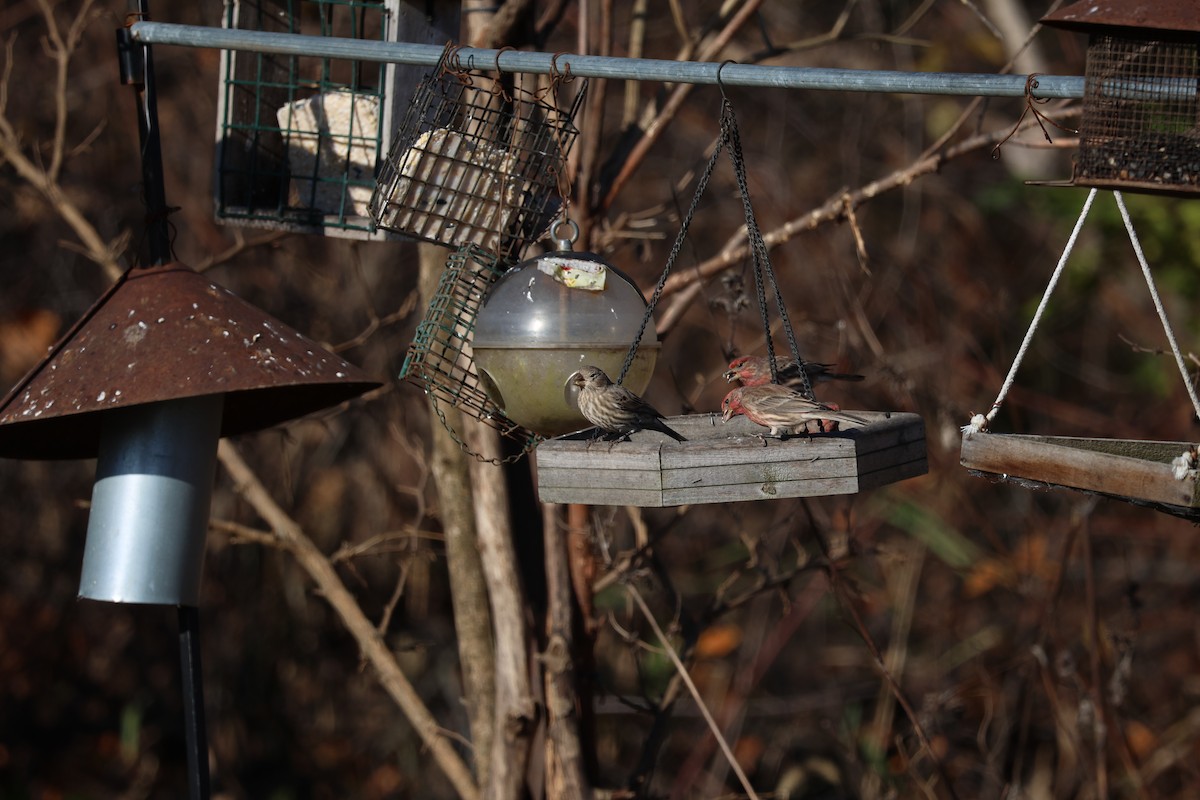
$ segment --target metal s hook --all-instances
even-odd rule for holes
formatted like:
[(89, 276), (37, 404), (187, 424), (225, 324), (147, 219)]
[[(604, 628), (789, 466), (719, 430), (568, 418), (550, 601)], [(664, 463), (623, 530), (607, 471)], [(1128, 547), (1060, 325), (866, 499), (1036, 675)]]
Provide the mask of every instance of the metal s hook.
[(721, 62), (717, 69), (716, 82), (720, 90), (722, 98), (725, 103), (729, 102), (722, 76), (723, 69), (730, 64), (737, 64), (738, 62), (732, 59), (728, 59)]
[(496, 50), (494, 62), (495, 71), (498, 75), (502, 72), (500, 64), (500, 56), (507, 51), (515, 51), (518, 49), (510, 45), (506, 45)]
[(561, 51), (554, 54), (551, 59), (550, 75), (552, 85), (556, 85), (562, 83), (568, 83), (574, 79), (571, 69), (570, 63), (566, 61), (565, 69), (560, 70), (557, 64), (558, 58), (568, 53)]
[(500, 58), (503, 53), (507, 51), (517, 51), (515, 47), (506, 45), (500, 48), (496, 52), (494, 61), (495, 73), (493, 79), (492, 94), (500, 98), (506, 103), (512, 103), (513, 97), (503, 84), (503, 73), (500, 66)]

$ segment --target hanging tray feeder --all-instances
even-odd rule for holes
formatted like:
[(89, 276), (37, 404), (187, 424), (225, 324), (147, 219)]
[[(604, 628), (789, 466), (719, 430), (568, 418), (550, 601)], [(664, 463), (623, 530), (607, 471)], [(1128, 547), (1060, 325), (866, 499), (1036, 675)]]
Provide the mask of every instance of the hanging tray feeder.
[[(963, 430), (960, 463), (972, 472), (1037, 487), (1059, 487), (1091, 492), (1136, 504), (1149, 506), (1173, 515), (1200, 521), (1200, 491), (1198, 480), (1196, 443), (991, 433), (987, 427), (1001, 407), (1098, 190), (1092, 188), (1057, 267), (1051, 277), (1022, 344), (997, 399), (987, 415), (977, 414)], [(1120, 192), (1113, 192), (1194, 408), (1200, 413), (1200, 403), (1162, 305), (1131, 220)]]
[[(738, 416), (723, 424), (716, 413), (668, 417), (665, 423), (687, 439), (679, 443), (656, 432), (634, 432), (627, 442), (598, 442), (594, 428), (541, 442), (537, 448), (537, 476), (539, 496), (544, 502), (652, 506), (849, 494), (927, 473), (924, 421), (916, 413), (854, 412), (869, 421), (864, 425), (844, 425), (841, 431), (778, 440), (765, 438), (766, 429)], [(659, 282), (648, 304), (641, 331), (635, 337), (616, 383), (622, 384), (638, 352), (639, 345), (720, 154), (727, 147), (738, 181), (754, 266), (755, 280), (773, 378), (775, 362), (766, 294), (768, 282), (795, 361), (803, 365), (766, 246), (751, 208), (736, 118), (728, 99), (723, 96), (720, 137), (702, 174)], [(813, 396), (805, 376), (805, 395)]]
[(677, 443), (655, 432), (633, 433), (630, 443), (593, 442), (591, 430), (544, 442), (538, 448), (538, 492), (542, 502), (661, 507), (687, 504), (776, 499), (788, 497), (851, 494), (927, 473), (924, 421), (913, 413), (853, 412), (870, 420), (862, 427), (844, 425), (841, 432), (780, 440), (762, 438), (763, 429), (741, 416), (722, 424), (719, 415), (709, 414), (668, 417), (666, 423), (689, 440)]

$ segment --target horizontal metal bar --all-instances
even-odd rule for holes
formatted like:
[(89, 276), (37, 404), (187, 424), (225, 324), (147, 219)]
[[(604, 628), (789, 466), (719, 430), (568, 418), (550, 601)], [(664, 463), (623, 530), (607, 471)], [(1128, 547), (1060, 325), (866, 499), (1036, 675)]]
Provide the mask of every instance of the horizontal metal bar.
[[(457, 52), (464, 66), (473, 69), (497, 69), (503, 72), (549, 74), (556, 70), (583, 77), (717, 85), (734, 86), (971, 96), (1022, 97), (1025, 91), (1027, 76), (972, 73), (934, 73), (794, 67), (643, 59), (472, 48), (463, 48)], [(141, 43), (235, 50), (301, 56), (435, 66), (443, 53), (443, 46), (252, 31), (141, 21), (130, 26), (134, 39)], [(1038, 75), (1036, 98), (1082, 98), (1083, 77)]]

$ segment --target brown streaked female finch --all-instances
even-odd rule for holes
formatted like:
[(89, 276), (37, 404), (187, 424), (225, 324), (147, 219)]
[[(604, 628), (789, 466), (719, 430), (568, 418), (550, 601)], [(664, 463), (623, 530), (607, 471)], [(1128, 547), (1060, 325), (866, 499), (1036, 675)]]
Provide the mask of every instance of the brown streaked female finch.
[(751, 421), (761, 426), (770, 428), (770, 436), (782, 438), (791, 435), (808, 432), (807, 424), (811, 421), (820, 422), (827, 420), (865, 425), (870, 421), (865, 418), (807, 398), (800, 392), (781, 385), (768, 383), (764, 385), (738, 387), (730, 391), (722, 401), (722, 421), (727, 421), (736, 415), (743, 414)]
[[(728, 382), (740, 381), (743, 386), (757, 386), (771, 383), (771, 372), (768, 358), (760, 356), (741, 356), (731, 361), (724, 377)], [(865, 376), (859, 374), (839, 373), (831, 371), (834, 364), (811, 362), (804, 362), (803, 366), (810, 385), (834, 380), (851, 381), (863, 381)], [(804, 385), (797, 362), (788, 359), (776, 361), (778, 383), (803, 392)]]
[(605, 372), (596, 366), (583, 366), (568, 379), (580, 389), (578, 400), (579, 409), (586, 420), (612, 438), (627, 439), (631, 433), (645, 429), (661, 432), (680, 442), (687, 441), (685, 437), (672, 429), (663, 422), (663, 415), (635, 393), (622, 386), (613, 384)]

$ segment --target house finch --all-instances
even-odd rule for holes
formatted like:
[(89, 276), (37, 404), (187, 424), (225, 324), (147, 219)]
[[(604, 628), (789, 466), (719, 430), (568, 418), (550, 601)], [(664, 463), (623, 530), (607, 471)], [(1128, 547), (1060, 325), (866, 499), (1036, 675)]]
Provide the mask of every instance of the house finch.
[(743, 414), (754, 423), (770, 428), (770, 436), (783, 437), (790, 434), (807, 433), (807, 422), (830, 420), (863, 424), (869, 423), (865, 418), (810, 399), (799, 392), (784, 386), (770, 383), (751, 387), (743, 386), (731, 390), (722, 402), (723, 422), (738, 414)]
[[(743, 386), (757, 386), (771, 383), (771, 375), (769, 359), (759, 356), (740, 356), (729, 363), (729, 370), (723, 374), (727, 381), (739, 380)], [(838, 373), (830, 371), (834, 365), (814, 362), (804, 362), (803, 366), (810, 385), (834, 380), (855, 381), (864, 380), (864, 376), (858, 374)], [(778, 380), (780, 384), (804, 392), (804, 385), (797, 362), (789, 359), (776, 362)]]
[(584, 366), (571, 376), (570, 382), (580, 387), (578, 403), (582, 415), (593, 425), (610, 435), (619, 438), (628, 438), (631, 433), (644, 429), (656, 430), (682, 442), (687, 439), (663, 423), (663, 415), (636, 394), (622, 386), (613, 384), (605, 372), (594, 366)]

